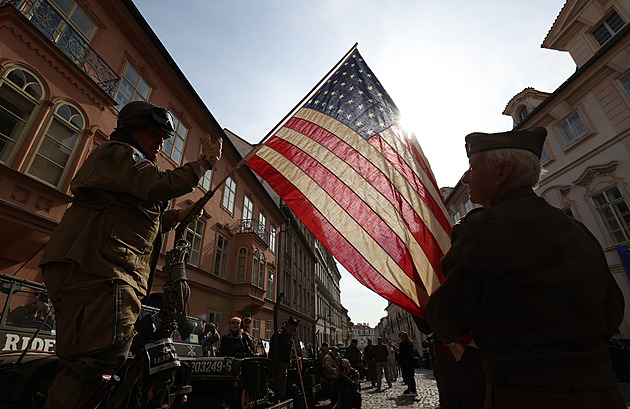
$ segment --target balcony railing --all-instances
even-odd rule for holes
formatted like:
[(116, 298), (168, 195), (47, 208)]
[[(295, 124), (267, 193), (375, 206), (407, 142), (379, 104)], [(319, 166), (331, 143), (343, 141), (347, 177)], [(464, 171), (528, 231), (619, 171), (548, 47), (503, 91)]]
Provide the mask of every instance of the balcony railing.
[(269, 239), (270, 235), (268, 231), (260, 224), (258, 220), (254, 219), (240, 219), (231, 230), (235, 233), (257, 233), (255, 234), (269, 246)]
[(21, 12), (24, 16), (48, 38), (72, 61), (113, 99), (115, 94), (120, 78), (115, 72), (96, 52), (78, 32), (65, 17), (61, 14), (46, 0), (0, 0), (0, 6), (11, 5)]

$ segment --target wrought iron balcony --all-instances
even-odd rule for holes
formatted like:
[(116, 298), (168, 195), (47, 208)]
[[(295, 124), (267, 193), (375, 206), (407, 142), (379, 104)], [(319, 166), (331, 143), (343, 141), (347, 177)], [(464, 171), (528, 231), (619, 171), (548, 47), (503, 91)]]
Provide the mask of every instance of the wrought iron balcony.
[(258, 220), (254, 219), (240, 219), (231, 230), (235, 233), (257, 233), (255, 234), (269, 246), (269, 239), (270, 235), (268, 231), (260, 224)]
[(78, 32), (68, 20), (52, 6), (48, 0), (0, 0), (0, 6), (11, 5), (21, 12), (25, 17), (47, 37), (72, 61), (102, 89), (113, 98), (115, 94), (120, 78), (116, 73), (98, 54)]

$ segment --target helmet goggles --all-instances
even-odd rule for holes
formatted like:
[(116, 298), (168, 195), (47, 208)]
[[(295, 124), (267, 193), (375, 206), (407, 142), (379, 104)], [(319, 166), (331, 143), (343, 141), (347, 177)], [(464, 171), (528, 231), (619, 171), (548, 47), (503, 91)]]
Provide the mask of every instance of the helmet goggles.
[(166, 109), (159, 107), (152, 107), (148, 108), (144, 108), (125, 111), (125, 108), (121, 111), (118, 122), (118, 128), (129, 130), (146, 127), (153, 127), (167, 134), (167, 137), (171, 137), (175, 134), (174, 123), (174, 119), (171, 113)]

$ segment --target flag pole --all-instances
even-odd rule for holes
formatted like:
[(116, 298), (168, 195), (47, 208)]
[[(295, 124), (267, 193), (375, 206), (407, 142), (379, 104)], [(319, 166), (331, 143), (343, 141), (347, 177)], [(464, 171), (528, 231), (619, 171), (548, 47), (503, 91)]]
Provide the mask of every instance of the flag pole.
[(214, 193), (229, 177), (260, 150), (264, 144), (273, 134), (279, 127), (283, 125), (288, 118), (299, 108), (303, 105), (304, 101), (317, 90), (318, 90), (324, 81), (341, 65), (345, 62), (350, 55), (352, 53), (357, 49), (358, 43), (357, 41), (351, 48), (339, 61), (336, 65), (334, 65), (316, 85), (282, 118), (265, 136), (258, 144), (254, 146), (250, 152), (229, 172), (217, 184), (211, 191)]

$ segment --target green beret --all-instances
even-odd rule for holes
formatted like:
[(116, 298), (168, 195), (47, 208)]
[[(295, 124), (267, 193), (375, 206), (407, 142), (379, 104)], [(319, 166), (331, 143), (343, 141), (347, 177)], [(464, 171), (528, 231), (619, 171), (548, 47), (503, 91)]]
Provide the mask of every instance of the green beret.
[(532, 127), (521, 130), (515, 130), (499, 133), (481, 133), (477, 132), (467, 135), (465, 139), (467, 155), (469, 157), (473, 154), (484, 151), (507, 148), (528, 150), (533, 153), (539, 158), (541, 157), (544, 141), (548, 131), (543, 127)]

